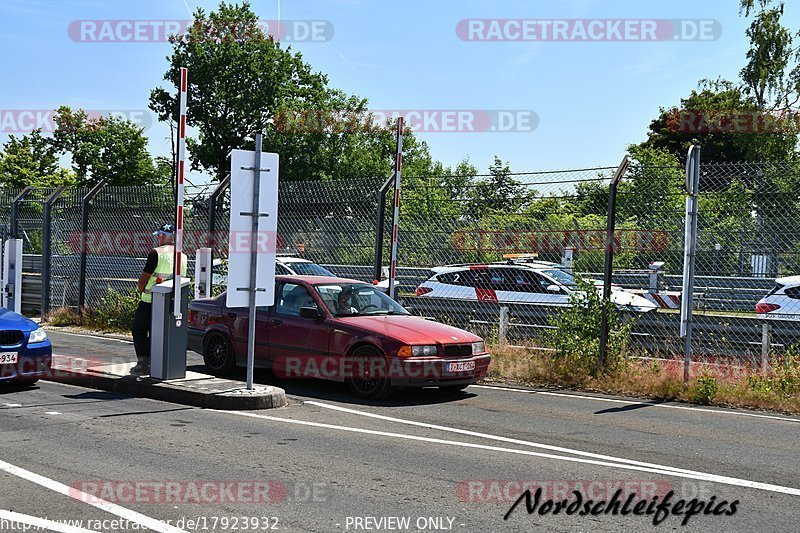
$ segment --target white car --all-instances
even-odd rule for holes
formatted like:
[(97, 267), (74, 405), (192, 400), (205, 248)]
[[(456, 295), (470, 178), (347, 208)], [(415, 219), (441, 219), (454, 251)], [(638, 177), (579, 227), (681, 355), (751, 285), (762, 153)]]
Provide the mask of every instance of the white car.
[[(543, 262), (533, 262), (519, 263), (509, 262), (478, 265), (461, 265), (433, 268), (433, 275), (416, 289), (416, 295), (422, 297), (488, 301), (492, 302), (537, 304), (549, 306), (571, 306), (570, 296), (579, 291), (575, 278), (556, 264)], [(643, 297), (612, 286), (611, 299), (618, 307), (638, 312), (650, 312), (658, 307)], [(595, 285), (600, 292), (603, 287)]]
[[(294, 256), (280, 255), (276, 255), (276, 262), (275, 275), (282, 275), (319, 276), (337, 277), (336, 275), (320, 265), (309, 260)], [(223, 274), (213, 274), (213, 282), (216, 286), (227, 282), (227, 275)], [(384, 289), (384, 293), (388, 288), (388, 278), (375, 285), (380, 289)], [(222, 260), (216, 260), (214, 265), (221, 264)], [(395, 287), (400, 283), (395, 281)]]
[(777, 278), (775, 287), (764, 297), (756, 304), (756, 313), (759, 318), (778, 320), (800, 320), (800, 276), (791, 276), (787, 277)]

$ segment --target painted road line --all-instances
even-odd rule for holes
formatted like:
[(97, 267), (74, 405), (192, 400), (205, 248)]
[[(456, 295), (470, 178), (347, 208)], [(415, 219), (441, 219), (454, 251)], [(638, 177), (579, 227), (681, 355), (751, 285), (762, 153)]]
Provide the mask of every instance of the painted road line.
[(55, 330), (51, 330), (52, 333), (67, 335), (92, 338), (98, 339), (118, 342), (128, 344), (133, 344), (133, 342), (128, 340), (111, 337), (97, 335), (76, 333)]
[(472, 387), (536, 395), (554, 396), (559, 397), (590, 400), (631, 405), (643, 405), (655, 407), (673, 409), (693, 411), (711, 414), (717, 414), (741, 416), (775, 420), (797, 423), (800, 423), (800, 419), (784, 417), (772, 415), (765, 415), (754, 413), (748, 413), (739, 411), (717, 410), (652, 402), (626, 400), (561, 393), (523, 389), (486, 385), (469, 385)]
[(134, 522), (151, 530), (161, 533), (188, 533), (188, 532), (155, 519), (68, 486), (59, 482), (0, 460), (0, 470), (16, 476), (96, 508), (100, 509), (123, 519)]
[(657, 467), (645, 467), (632, 464), (623, 459), (616, 459), (623, 462), (610, 462), (578, 457), (561, 456), (547, 453), (441, 439), (344, 426), (315, 422), (284, 418), (241, 411), (208, 410), (213, 412), (314, 427), (407, 440), (426, 442), (451, 446), (485, 450), (518, 455), (522, 455), (585, 464), (652, 473), (662, 474), (668, 476), (712, 482), (740, 487), (744, 487), (784, 494), (800, 496), (800, 489), (711, 474), (699, 473), (690, 473), (673, 470), (668, 470)]
[[(90, 530), (75, 526), (68, 523), (62, 523), (6, 510), (0, 509), (0, 520), (6, 520), (18, 526), (14, 529), (39, 531), (38, 530), (52, 531), (60, 533), (100, 533), (94, 530)], [(73, 523), (78, 522), (83, 520), (74, 520)]]
[(701, 472), (663, 465), (638, 461), (551, 445), (495, 435), (428, 423), (415, 421), (371, 413), (315, 401), (307, 401), (306, 404), (313, 405), (324, 408), (361, 416), (409, 425), (481, 438), (553, 451), (563, 453), (596, 459), (651, 468), (694, 475), (710, 475)]

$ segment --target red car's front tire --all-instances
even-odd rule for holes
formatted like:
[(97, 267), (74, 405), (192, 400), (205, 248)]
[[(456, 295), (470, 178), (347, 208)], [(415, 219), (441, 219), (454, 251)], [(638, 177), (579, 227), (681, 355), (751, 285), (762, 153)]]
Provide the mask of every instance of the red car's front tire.
[(348, 372), (346, 382), (350, 390), (355, 396), (366, 399), (380, 399), (388, 397), (393, 390), (389, 376), (387, 361), (379, 351), (369, 346), (363, 346), (355, 349), (349, 357)]

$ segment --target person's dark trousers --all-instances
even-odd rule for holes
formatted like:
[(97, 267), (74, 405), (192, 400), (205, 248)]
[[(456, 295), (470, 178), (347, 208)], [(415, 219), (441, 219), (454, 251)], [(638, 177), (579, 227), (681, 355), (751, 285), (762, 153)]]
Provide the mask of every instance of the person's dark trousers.
[(151, 354), (150, 353), (151, 346), (150, 341), (150, 337), (152, 310), (152, 303), (140, 301), (135, 313), (132, 329), (133, 342), (137, 358), (137, 364), (144, 366), (149, 367)]

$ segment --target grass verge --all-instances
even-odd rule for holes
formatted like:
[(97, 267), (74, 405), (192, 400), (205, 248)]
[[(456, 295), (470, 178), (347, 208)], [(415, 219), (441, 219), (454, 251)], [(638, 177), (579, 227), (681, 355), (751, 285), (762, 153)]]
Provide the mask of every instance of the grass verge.
[(698, 404), (774, 411), (790, 414), (800, 414), (800, 358), (792, 354), (773, 359), (768, 373), (762, 373), (757, 369), (716, 363), (712, 364), (693, 363), (690, 372), (692, 378), (686, 388), (683, 384), (683, 360), (627, 359), (618, 362), (612, 371), (600, 372), (575, 363), (574, 359), (558, 355), (556, 351), (537, 348), (502, 347), (494, 346), (491, 350), (493, 360), (487, 381), (538, 387), (548, 387), (605, 393), (666, 401), (678, 401)]

